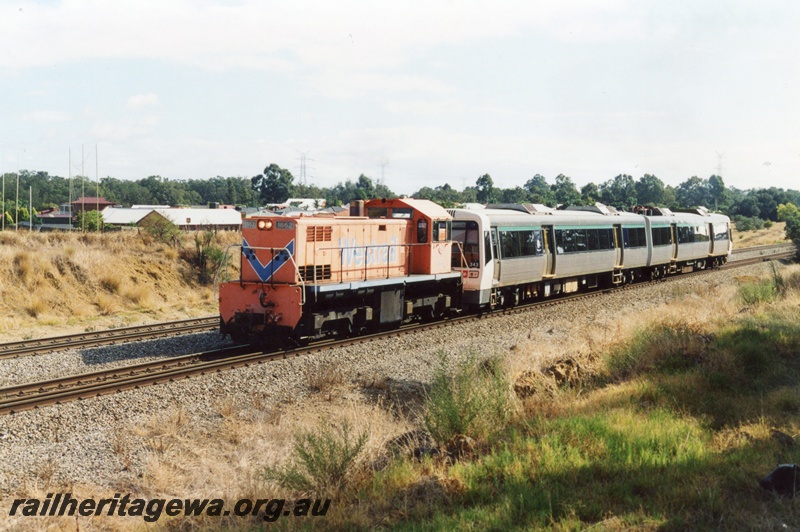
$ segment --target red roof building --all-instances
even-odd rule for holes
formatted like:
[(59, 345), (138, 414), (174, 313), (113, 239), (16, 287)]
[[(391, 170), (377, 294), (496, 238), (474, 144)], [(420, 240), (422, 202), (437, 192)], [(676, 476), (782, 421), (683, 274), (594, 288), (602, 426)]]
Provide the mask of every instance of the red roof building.
[(84, 210), (87, 211), (102, 210), (108, 206), (112, 206), (115, 204), (102, 197), (82, 197), (72, 202), (72, 212), (76, 214)]

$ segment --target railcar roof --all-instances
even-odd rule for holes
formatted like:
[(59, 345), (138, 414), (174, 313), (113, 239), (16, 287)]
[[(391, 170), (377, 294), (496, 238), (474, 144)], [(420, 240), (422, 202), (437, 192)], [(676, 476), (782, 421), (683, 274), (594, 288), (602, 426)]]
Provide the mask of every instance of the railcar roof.
[(644, 223), (644, 217), (631, 213), (624, 213), (609, 215), (604, 215), (599, 213), (582, 211), (559, 211), (555, 210), (548, 214), (530, 214), (518, 211), (503, 209), (483, 209), (481, 210), (456, 210), (455, 213), (465, 212), (485, 215), (493, 224), (504, 223), (514, 224), (518, 223), (522, 224), (529, 223), (551, 225), (558, 225), (571, 222), (580, 223), (603, 224), (636, 223)]

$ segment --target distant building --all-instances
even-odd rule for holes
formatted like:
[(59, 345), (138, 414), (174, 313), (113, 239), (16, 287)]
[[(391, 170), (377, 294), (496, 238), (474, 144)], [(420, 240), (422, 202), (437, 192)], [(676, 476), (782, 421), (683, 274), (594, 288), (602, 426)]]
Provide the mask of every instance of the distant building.
[(160, 220), (166, 220), (183, 230), (189, 231), (198, 230), (239, 230), (241, 226), (241, 215), (238, 211), (231, 209), (183, 208), (124, 208), (108, 207), (103, 212), (103, 222), (106, 227), (124, 228), (144, 227), (156, 223)]
[(108, 207), (102, 211), (103, 225), (107, 228), (117, 228), (121, 229), (130, 228), (135, 228), (144, 217), (155, 209), (149, 208), (130, 208)]
[(172, 208), (174, 209), (155, 209), (151, 211), (138, 222), (139, 226), (145, 227), (149, 224), (156, 223), (160, 219), (166, 219), (184, 231), (205, 230), (240, 230), (242, 217), (239, 211), (231, 209)]
[(101, 211), (108, 207), (112, 206), (115, 204), (102, 197), (81, 197), (71, 203), (72, 211), (73, 213), (77, 214), (83, 211), (93, 211), (97, 210)]

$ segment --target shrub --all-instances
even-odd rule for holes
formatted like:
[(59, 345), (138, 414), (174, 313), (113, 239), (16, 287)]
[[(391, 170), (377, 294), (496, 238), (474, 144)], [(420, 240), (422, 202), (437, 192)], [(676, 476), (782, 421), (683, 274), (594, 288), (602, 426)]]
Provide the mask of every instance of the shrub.
[(193, 260), (196, 266), (199, 281), (205, 285), (212, 281), (224, 258), (224, 251), (215, 243), (215, 234), (211, 231), (195, 234), (195, 253)]
[(763, 280), (753, 283), (745, 283), (739, 287), (739, 296), (743, 303), (747, 305), (756, 305), (772, 301), (777, 296), (777, 291), (775, 281), (771, 280)]
[(349, 423), (345, 422), (340, 428), (322, 426), (315, 431), (302, 432), (295, 436), (293, 463), (282, 468), (267, 467), (262, 471), (265, 479), (275, 481), (283, 487), (302, 492), (328, 493), (337, 490), (344, 484), (346, 476), (351, 472), (359, 455), (367, 442), (368, 434), (365, 430), (353, 436)]
[(446, 356), (442, 355), (440, 365), (435, 373), (431, 387), (425, 399), (423, 422), (426, 429), (438, 443), (443, 444), (449, 441), (456, 435), (464, 435), (474, 437), (485, 437), (506, 427), (510, 418), (511, 408), (509, 386), (507, 378), (496, 359), (479, 364), (472, 356), (464, 363), (457, 367), (453, 375), (448, 372)]
[(615, 379), (642, 374), (654, 370), (672, 372), (688, 369), (700, 362), (709, 342), (709, 338), (698, 325), (679, 321), (674, 322), (656, 323), (635, 331), (629, 340), (618, 346), (611, 352), (607, 362), (607, 367), (611, 377)]
[(734, 219), (735, 226), (738, 231), (748, 231), (760, 229), (764, 226), (764, 221), (757, 217), (749, 217), (737, 215), (733, 217)]

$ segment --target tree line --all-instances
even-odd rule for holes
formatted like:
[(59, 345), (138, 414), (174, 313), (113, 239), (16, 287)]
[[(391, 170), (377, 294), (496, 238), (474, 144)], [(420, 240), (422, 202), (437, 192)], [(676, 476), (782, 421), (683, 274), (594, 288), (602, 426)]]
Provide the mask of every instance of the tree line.
[[(355, 179), (347, 179), (332, 187), (321, 187), (296, 182), (290, 171), (272, 162), (259, 174), (252, 177), (215, 177), (208, 179), (174, 180), (156, 175), (133, 181), (106, 177), (97, 182), (78, 176), (71, 179), (50, 175), (46, 172), (25, 170), (4, 175), (4, 212), (7, 225), (12, 224), (17, 213), (16, 192), (19, 178), (19, 221), (28, 220), (30, 209), (27, 191), (32, 190), (32, 204), (34, 213), (80, 197), (98, 195), (123, 206), (140, 205), (204, 205), (216, 203), (250, 207), (284, 202), (289, 198), (324, 198), (328, 205), (345, 205), (354, 200), (398, 196), (391, 189), (363, 174)], [(553, 207), (562, 204), (579, 205), (600, 202), (626, 211), (637, 205), (654, 205), (677, 209), (703, 206), (727, 214), (744, 223), (757, 224), (762, 220), (777, 221), (779, 205), (800, 205), (800, 192), (775, 187), (744, 190), (726, 186), (721, 176), (713, 175), (707, 178), (691, 177), (674, 188), (652, 174), (645, 174), (637, 179), (625, 173), (599, 184), (589, 183), (579, 189), (570, 177), (559, 173), (551, 183), (542, 175), (536, 174), (522, 185), (508, 188), (497, 187), (489, 173), (477, 177), (474, 185), (458, 190), (446, 183), (435, 187), (423, 187), (413, 193), (412, 197), (431, 200), (446, 207), (467, 203), (538, 203)]]

